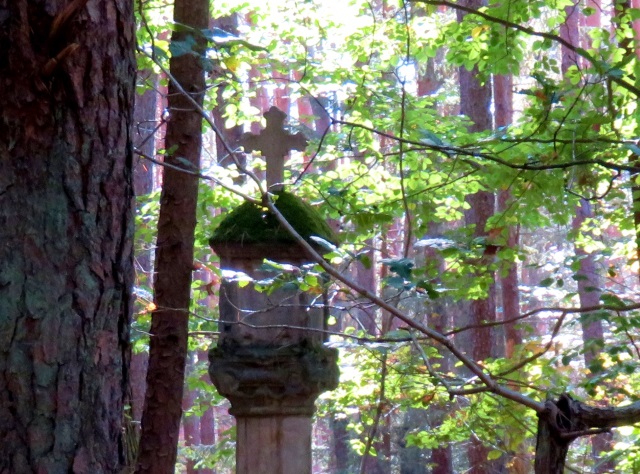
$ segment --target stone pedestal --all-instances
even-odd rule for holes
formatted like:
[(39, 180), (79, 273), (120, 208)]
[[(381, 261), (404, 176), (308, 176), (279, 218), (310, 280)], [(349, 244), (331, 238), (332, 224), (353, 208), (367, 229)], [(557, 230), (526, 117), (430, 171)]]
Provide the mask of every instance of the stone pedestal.
[(281, 347), (240, 346), (228, 341), (212, 349), (209, 354), (211, 379), (221, 394), (231, 401), (230, 413), (237, 418), (236, 474), (303, 474), (311, 472), (311, 429), (316, 397), (322, 392), (336, 387), (338, 382), (337, 351), (321, 346), (312, 347), (305, 344), (297, 344)]
[[(209, 352), (210, 367), (209, 374), (218, 391), (231, 402), (230, 412), (237, 420), (236, 474), (310, 474), (312, 465), (311, 452), (311, 428), (316, 399), (320, 393), (335, 388), (338, 382), (337, 351), (324, 346), (324, 310), (321, 295), (310, 295), (293, 288), (281, 288), (270, 293), (256, 291), (252, 284), (241, 287), (232, 279), (222, 281), (220, 293), (220, 340)], [(260, 269), (264, 258), (274, 261), (299, 266), (308, 261), (301, 248), (290, 245), (256, 245), (227, 244), (213, 246), (220, 258), (222, 270), (245, 273), (255, 280), (264, 278), (268, 275)]]

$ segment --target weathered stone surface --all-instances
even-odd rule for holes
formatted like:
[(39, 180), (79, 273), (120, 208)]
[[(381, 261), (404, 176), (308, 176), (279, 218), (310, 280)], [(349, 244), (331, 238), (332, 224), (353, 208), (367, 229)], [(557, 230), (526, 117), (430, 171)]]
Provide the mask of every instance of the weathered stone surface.
[(231, 401), (232, 407), (229, 412), (235, 416), (268, 416), (275, 415), (298, 416), (312, 416), (315, 409), (314, 403), (319, 393), (336, 388), (338, 383), (337, 350), (321, 346), (312, 347), (307, 345), (273, 346), (241, 346), (231, 343), (217, 346), (211, 349), (209, 355), (210, 366), (209, 373), (212, 381), (220, 393)]
[(292, 150), (304, 150), (307, 145), (307, 141), (302, 133), (291, 134), (284, 130), (283, 126), (287, 115), (276, 107), (271, 107), (264, 115), (267, 123), (266, 128), (258, 135), (250, 133), (245, 133), (242, 137), (240, 142), (244, 147), (246, 151), (260, 151), (267, 161), (267, 189), (272, 192), (282, 190), (284, 178), (284, 158)]
[[(269, 292), (258, 292), (251, 283), (241, 288), (233, 278), (224, 277), (221, 284), (219, 300), (221, 343), (229, 341), (242, 346), (259, 345), (284, 346), (294, 344), (320, 345), (326, 341), (325, 327), (324, 295), (306, 293), (294, 288), (282, 288)], [(257, 281), (274, 276), (260, 269), (264, 258), (298, 267), (310, 262), (299, 246), (280, 244), (242, 244), (230, 243), (217, 245), (215, 249), (220, 257), (222, 270), (230, 277), (230, 272), (242, 272)]]
[(311, 418), (306, 416), (269, 416), (267, 417), (238, 417), (237, 422), (237, 453), (236, 474), (303, 474), (312, 472), (311, 439), (312, 426)]
[[(273, 278), (273, 274), (261, 268), (265, 259), (285, 264), (284, 268), (294, 276), (313, 260), (267, 210), (256, 204), (246, 203), (229, 214), (209, 242), (219, 257), (223, 274), (219, 297), (220, 335), (218, 344), (209, 351), (209, 374), (218, 391), (231, 402), (230, 412), (237, 420), (236, 474), (311, 474), (311, 429), (316, 397), (321, 393), (335, 388), (338, 383), (337, 350), (325, 347), (325, 295), (302, 292), (294, 285), (284, 285), (269, 291), (257, 291), (253, 282)], [(242, 141), (247, 150), (260, 150), (267, 159), (267, 182), (269, 190), (275, 193), (276, 206), (302, 237), (311, 243), (310, 237), (317, 236), (329, 241), (335, 241), (333, 232), (312, 207), (290, 194), (282, 191), (284, 155), (291, 149), (302, 149), (306, 142), (300, 134), (293, 136), (283, 130), (282, 125), (286, 115), (273, 107), (266, 113), (267, 127), (260, 136), (246, 134)]]

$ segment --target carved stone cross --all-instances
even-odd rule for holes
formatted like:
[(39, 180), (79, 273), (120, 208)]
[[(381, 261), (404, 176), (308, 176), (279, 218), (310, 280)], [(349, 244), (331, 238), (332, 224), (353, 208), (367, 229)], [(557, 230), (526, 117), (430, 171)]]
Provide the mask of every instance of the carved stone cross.
[(283, 190), (284, 185), (284, 160), (291, 150), (303, 151), (307, 145), (307, 141), (303, 134), (299, 132), (293, 135), (284, 130), (283, 125), (287, 115), (273, 105), (264, 115), (266, 122), (266, 127), (258, 135), (251, 133), (245, 133), (241, 138), (240, 143), (247, 152), (260, 151), (266, 161), (266, 170), (267, 189), (271, 192)]

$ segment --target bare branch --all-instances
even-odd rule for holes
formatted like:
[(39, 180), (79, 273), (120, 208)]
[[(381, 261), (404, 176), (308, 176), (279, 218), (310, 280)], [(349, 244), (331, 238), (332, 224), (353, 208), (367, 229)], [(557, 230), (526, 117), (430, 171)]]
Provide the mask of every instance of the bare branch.
[(343, 275), (325, 261), (322, 257), (309, 243), (304, 240), (279, 211), (268, 193), (263, 201), (270, 211), (287, 231), (294, 237), (296, 241), (316, 263), (322, 267), (330, 276), (343, 283), (384, 310), (401, 320), (410, 327), (419, 331), (435, 341), (441, 344), (461, 362), (487, 386), (488, 390), (492, 392), (526, 406), (541, 414), (545, 409), (544, 404), (498, 383), (474, 361), (442, 334), (408, 316), (392, 305), (383, 300), (364, 287)]

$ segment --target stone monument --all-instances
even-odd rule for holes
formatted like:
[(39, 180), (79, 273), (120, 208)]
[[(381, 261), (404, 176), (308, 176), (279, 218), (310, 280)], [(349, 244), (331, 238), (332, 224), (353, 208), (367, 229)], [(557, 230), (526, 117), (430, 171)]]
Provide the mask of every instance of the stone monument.
[[(231, 402), (230, 413), (235, 416), (237, 424), (236, 474), (311, 474), (311, 429), (316, 397), (322, 392), (336, 387), (338, 382), (337, 350), (325, 347), (325, 305), (322, 295), (308, 294), (288, 285), (269, 292), (258, 292), (253, 283), (243, 285), (237, 276), (249, 277), (255, 283), (272, 275), (262, 267), (265, 259), (285, 265), (293, 272), (312, 261), (301, 246), (284, 230), (266, 208), (247, 202), (232, 211), (215, 231), (209, 243), (220, 258), (223, 275), (219, 296), (220, 332), (218, 343), (209, 352), (209, 374), (218, 391)], [(301, 134), (290, 135), (283, 128), (285, 114), (273, 106), (266, 114), (267, 126), (260, 135), (245, 134), (242, 141), (246, 150), (260, 150), (267, 161), (267, 189), (274, 194), (275, 205), (302, 237), (313, 243), (310, 237), (314, 235), (335, 243), (336, 238), (331, 229), (312, 207), (284, 190), (284, 157), (292, 149), (304, 149), (306, 142)]]

